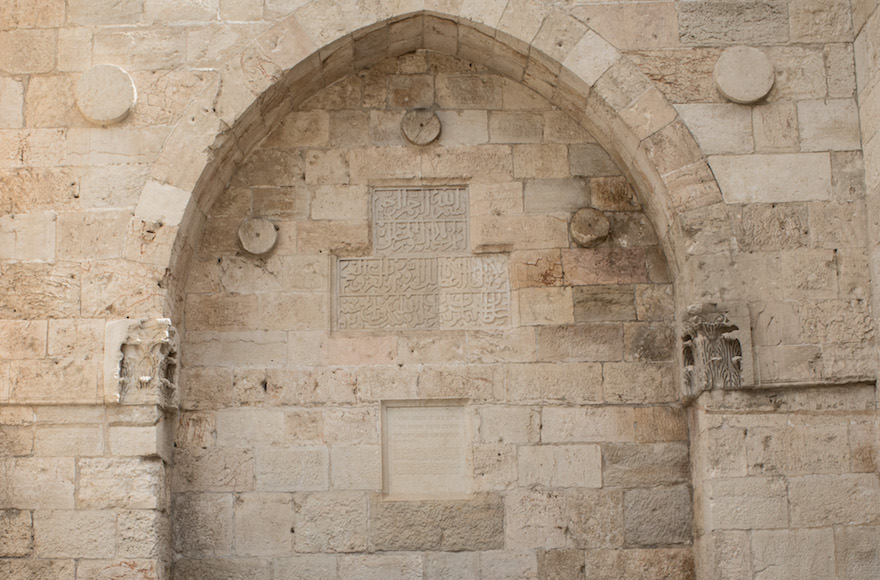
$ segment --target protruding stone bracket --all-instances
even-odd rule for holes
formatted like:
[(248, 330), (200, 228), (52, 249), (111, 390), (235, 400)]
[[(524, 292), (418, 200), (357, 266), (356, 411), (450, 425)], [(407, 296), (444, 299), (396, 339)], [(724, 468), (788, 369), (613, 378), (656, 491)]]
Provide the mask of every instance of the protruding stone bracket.
[(105, 330), (104, 394), (106, 403), (127, 404), (155, 404), (167, 409), (177, 408), (178, 403), (179, 343), (176, 330), (168, 318), (136, 320), (125, 319), (107, 322)]
[(697, 397), (701, 392), (718, 389), (723, 390), (734, 390), (743, 388), (743, 346), (740, 340), (734, 335), (740, 328), (730, 320), (728, 308), (712, 303), (690, 306), (683, 324), (684, 332), (682, 339), (683, 367), (685, 396), (689, 399)]

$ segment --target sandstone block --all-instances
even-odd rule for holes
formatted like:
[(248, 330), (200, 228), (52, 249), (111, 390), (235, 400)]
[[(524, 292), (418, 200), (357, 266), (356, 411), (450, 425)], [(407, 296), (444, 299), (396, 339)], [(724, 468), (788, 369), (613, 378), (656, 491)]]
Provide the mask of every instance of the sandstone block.
[(509, 549), (529, 549), (540, 548), (549, 549), (566, 547), (567, 541), (565, 532), (566, 522), (565, 496), (559, 491), (518, 489), (505, 495), (505, 546)]
[(326, 447), (287, 447), (283, 448), (261, 448), (256, 451), (256, 486), (259, 491), (312, 491), (327, 490), (329, 483), (329, 456)]
[(788, 526), (788, 499), (786, 493), (785, 481), (781, 478), (761, 477), (746, 477), (744, 478), (717, 478), (708, 482), (706, 495), (708, 502), (703, 509), (707, 530), (726, 529), (764, 529)]
[(757, 578), (789, 578), (815, 574), (821, 577), (834, 577), (833, 550), (833, 538), (831, 529), (799, 530), (755, 531), (752, 535), (753, 568)]
[(294, 525), (294, 547), (297, 552), (359, 552), (367, 550), (367, 500), (362, 494), (349, 492), (345, 493), (334, 492), (332, 493), (316, 493), (296, 496), (294, 500), (295, 504)]
[(66, 557), (81, 558), (112, 558), (116, 548), (116, 514), (111, 511), (67, 510), (37, 510), (34, 515), (34, 546), (35, 556), (39, 558), (62, 558)]
[(342, 446), (330, 446), (330, 485), (332, 489), (341, 490), (354, 490), (381, 491), (383, 483), (382, 478), (382, 459), (381, 448), (376, 445), (346, 445)]
[(831, 176), (830, 157), (823, 153), (733, 156), (714, 156), (709, 158), (709, 163), (717, 179), (726, 203), (781, 202), (807, 201), (829, 199), (831, 192)]
[(254, 489), (254, 455), (252, 449), (238, 448), (213, 448), (204, 449), (188, 449), (176, 451), (174, 459), (173, 486), (176, 492), (191, 492), (250, 491)]
[(690, 490), (687, 486), (665, 487), (629, 490), (624, 493), (624, 509), (625, 541), (626, 545), (645, 545), (689, 543), (692, 536), (692, 511)]
[(831, 150), (835, 151), (859, 149), (861, 144), (858, 113), (855, 102), (851, 99), (833, 99), (816, 101), (799, 101), (797, 105), (801, 151), (822, 151)]
[(0, 485), (0, 505), (4, 508), (27, 509), (72, 509), (74, 505), (75, 465), (74, 458), (6, 458), (0, 463), (6, 475)]
[(636, 316), (636, 310), (634, 301), (633, 288), (629, 286), (576, 286), (572, 288), (574, 307), (574, 322), (593, 322), (617, 320), (634, 320)]
[(579, 408), (557, 407), (544, 407), (542, 415), (542, 441), (546, 443), (597, 442), (623, 442), (635, 440), (634, 409), (624, 407), (585, 407)]
[(180, 494), (175, 496), (172, 509), (174, 547), (175, 551), (193, 557), (231, 554), (233, 542), (233, 498), (231, 494), (203, 494)]
[(550, 487), (602, 487), (602, 460), (599, 445), (538, 445), (536, 446), (520, 446), (518, 456), (519, 484), (524, 487), (539, 485)]
[(588, 362), (558, 362), (556, 363), (536, 363), (524, 365), (512, 365), (508, 367), (506, 374), (507, 399), (511, 402), (522, 403), (526, 402), (565, 401), (576, 403), (596, 403), (602, 400), (602, 377), (601, 364)]
[(503, 504), (498, 496), (481, 496), (467, 501), (389, 502), (377, 498), (372, 501), (370, 513), (370, 541), (378, 550), (401, 551), (429, 550), (434, 551), (484, 550), (501, 549), (504, 543), (503, 516)]
[(624, 248), (602, 247), (601, 248), (567, 249), (562, 249), (562, 259), (566, 283), (573, 285), (620, 284), (647, 283), (648, 277), (645, 248)]
[(819, 475), (789, 478), (788, 495), (791, 508), (791, 526), (806, 527), (861, 524), (875, 524), (880, 518), (880, 483), (874, 474), (844, 474), (842, 475)]
[(5, 558), (16, 557), (27, 557), (31, 555), (33, 547), (32, 515), (30, 511), (16, 510), (0, 510), (0, 556)]
[(292, 537), (289, 526), (293, 519), (292, 497), (287, 494), (269, 494), (249, 493), (237, 496), (234, 503), (234, 519), (235, 533), (234, 550), (237, 556), (261, 556), (286, 555), (290, 553)]

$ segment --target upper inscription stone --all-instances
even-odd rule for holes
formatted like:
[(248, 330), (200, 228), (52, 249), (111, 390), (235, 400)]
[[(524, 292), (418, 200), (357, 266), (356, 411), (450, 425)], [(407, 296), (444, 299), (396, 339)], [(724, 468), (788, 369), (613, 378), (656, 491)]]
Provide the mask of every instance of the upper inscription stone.
[(374, 189), (372, 199), (373, 223), (373, 241), (375, 253), (384, 255), (395, 254), (460, 254), (468, 249), (468, 196), (465, 188), (397, 188), (393, 189)]

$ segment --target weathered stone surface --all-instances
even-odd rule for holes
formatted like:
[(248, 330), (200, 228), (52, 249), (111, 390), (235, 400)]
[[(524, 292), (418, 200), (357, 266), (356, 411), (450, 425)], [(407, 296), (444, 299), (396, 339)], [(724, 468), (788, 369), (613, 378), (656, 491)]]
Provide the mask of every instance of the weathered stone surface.
[(645, 250), (641, 248), (624, 248), (602, 247), (600, 248), (562, 250), (563, 267), (566, 283), (574, 285), (614, 284), (623, 284), (644, 283), (648, 281), (648, 276)]
[(0, 487), (0, 503), (4, 508), (49, 510), (54, 509), (74, 509), (75, 462), (73, 458), (5, 458), (0, 463), (5, 474)]
[(421, 556), (405, 554), (403, 555), (368, 555), (344, 556), (339, 558), (338, 575), (339, 580), (420, 580), (423, 576)]
[(624, 497), (625, 543), (629, 545), (646, 545), (688, 543), (691, 538), (692, 513), (690, 491), (687, 486), (665, 488), (661, 487), (646, 489), (637, 489), (626, 491)]
[(294, 501), (295, 510), (294, 519), (294, 549), (299, 552), (360, 552), (365, 551), (368, 539), (367, 522), (368, 500), (361, 494), (350, 492), (346, 493), (317, 493), (295, 496)]
[(755, 531), (752, 537), (753, 565), (756, 578), (778, 578), (795, 577), (812, 574), (833, 577), (833, 538), (831, 529), (803, 530)]
[(34, 515), (34, 553), (37, 558), (62, 558), (67, 557), (78, 558), (88, 556), (94, 558), (112, 558), (115, 552), (116, 516), (110, 511), (76, 510), (37, 510)]
[(245, 559), (208, 557), (203, 559), (185, 559), (175, 563), (174, 568), (174, 577), (184, 580), (196, 580), (200, 578), (214, 577), (232, 580), (272, 580), (272, 568), (268, 560), (260, 560), (252, 558)]
[(621, 324), (607, 323), (585, 323), (576, 325), (554, 326), (542, 326), (537, 328), (538, 350), (538, 357), (543, 360), (565, 362), (573, 362), (577, 361), (588, 362), (621, 360), (623, 356), (623, 330)]
[(580, 246), (586, 248), (593, 247), (605, 239), (608, 235), (611, 229), (609, 221), (605, 214), (598, 210), (593, 208), (581, 208), (573, 215), (570, 226), (570, 233), (573, 240)]
[(482, 550), (500, 549), (504, 546), (503, 507), (500, 497), (486, 496), (473, 500), (461, 501), (387, 502), (377, 498), (372, 500), (370, 514), (370, 542), (379, 550), (400, 551), (430, 550), (435, 551)]
[(824, 153), (801, 154), (758, 155), (740, 156), (714, 156), (707, 159), (717, 179), (726, 203), (783, 202), (807, 201), (829, 199), (831, 194), (831, 175), (830, 158)]
[(0, 549), (0, 556), (5, 558), (16, 557), (27, 557), (31, 555), (33, 547), (32, 515), (30, 511), (20, 510), (1, 510), (0, 515)]
[(117, 459), (91, 458), (78, 460), (79, 483), (77, 497), (77, 506), (81, 508), (105, 509), (110, 507), (133, 509), (162, 508), (166, 502), (164, 465), (160, 459), (138, 459), (121, 458)]
[(177, 552), (193, 557), (216, 555), (226, 555), (231, 552), (233, 541), (233, 498), (231, 494), (177, 494), (172, 505), (174, 547)]
[(865, 527), (849, 526), (835, 529), (835, 561), (839, 578), (854, 579), (861, 577), (869, 577), (880, 572), (880, 528), (875, 526)]
[(705, 514), (707, 529), (766, 529), (788, 524), (788, 504), (784, 479), (779, 478), (747, 477), (745, 478), (717, 478), (710, 481), (708, 487), (708, 503)]
[(752, 133), (752, 111), (746, 107), (730, 104), (684, 104), (675, 106), (677, 111), (693, 134), (702, 151), (707, 154), (740, 154), (753, 152), (754, 147)]
[(507, 395), (510, 402), (519, 404), (527, 402), (558, 401), (567, 401), (581, 403), (594, 403), (602, 400), (602, 366), (593, 362), (556, 362), (513, 365), (509, 366), (506, 373)]
[(603, 486), (634, 487), (652, 485), (670, 485), (685, 483), (688, 479), (689, 465), (688, 446), (681, 443), (660, 443), (651, 445), (639, 444), (617, 444), (603, 446)]
[(514, 549), (553, 548), (566, 547), (566, 530), (565, 496), (559, 491), (518, 490), (508, 493), (505, 497), (505, 547)]
[(568, 529), (575, 547), (588, 549), (603, 548), (616, 548), (623, 545), (624, 537), (624, 529), (623, 490), (604, 490), (576, 489), (569, 491), (567, 496), (568, 514)]
[(817, 475), (789, 478), (788, 495), (791, 508), (791, 518), (792, 526), (821, 526), (863, 524), (875, 523), (880, 517), (880, 483), (873, 474), (845, 474), (843, 475)]
[(549, 487), (600, 487), (602, 483), (601, 452), (597, 445), (539, 445), (537, 446), (520, 446), (518, 455), (519, 477), (520, 485), (524, 487), (539, 485)]
[(633, 441), (635, 437), (634, 409), (623, 407), (577, 408), (557, 407), (545, 407), (543, 411), (542, 441), (550, 443), (575, 442), (588, 442)]
[(269, 494), (253, 493), (237, 495), (234, 506), (235, 537), (234, 548), (236, 554), (242, 556), (265, 556), (289, 554), (292, 544), (292, 535), (289, 527), (293, 517), (292, 500), (290, 494)]
[(861, 139), (859, 128), (857, 107), (852, 99), (833, 99), (820, 101), (799, 101), (797, 107), (801, 147), (802, 151), (823, 151), (830, 150), (834, 151), (855, 150), (860, 147)]
[(176, 492), (201, 491), (251, 491), (254, 486), (254, 456), (252, 450), (244, 448), (215, 448), (178, 450), (175, 454), (175, 468), (173, 474), (173, 487)]
[(693, 0), (689, 0), (682, 3), (679, 9), (679, 30), (681, 41), (685, 44), (695, 45), (718, 44), (725, 45), (747, 43), (763, 44), (787, 41), (789, 34), (787, 12), (787, 3), (783, 0), (774, 0), (767, 2), (749, 1), (716, 1), (707, 3)]

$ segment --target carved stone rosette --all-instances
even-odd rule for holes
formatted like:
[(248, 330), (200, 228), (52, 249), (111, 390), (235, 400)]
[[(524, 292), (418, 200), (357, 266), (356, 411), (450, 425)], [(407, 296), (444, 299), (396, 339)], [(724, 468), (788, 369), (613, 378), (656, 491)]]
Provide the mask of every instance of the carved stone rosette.
[(683, 350), (683, 360), (685, 389), (688, 396), (695, 397), (703, 391), (716, 389), (733, 390), (742, 388), (742, 367), (743, 355), (741, 343), (738, 339), (729, 335), (739, 328), (729, 321), (727, 310), (715, 304), (702, 304), (688, 307), (688, 318), (684, 321)]
[(178, 358), (179, 346), (177, 332), (169, 319), (160, 318), (147, 320), (121, 320), (108, 323), (105, 338), (105, 399), (122, 404), (156, 404), (166, 408), (176, 408), (178, 399), (177, 391), (179, 364)]

